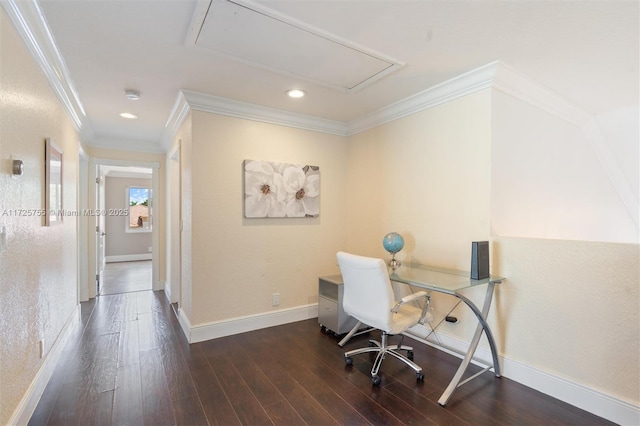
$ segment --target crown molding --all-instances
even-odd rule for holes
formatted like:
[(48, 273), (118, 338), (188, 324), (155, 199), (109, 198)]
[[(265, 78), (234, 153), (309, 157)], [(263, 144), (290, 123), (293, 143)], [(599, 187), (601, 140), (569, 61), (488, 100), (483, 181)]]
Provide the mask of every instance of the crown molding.
[(381, 125), (451, 101), (491, 87), (496, 74), (496, 70), (500, 63), (495, 61), (465, 73), (425, 90), (375, 111), (363, 117), (350, 121), (347, 125), (349, 136), (354, 135)]
[(160, 140), (160, 144), (167, 153), (172, 145), (173, 140), (178, 133), (180, 128), (184, 122), (191, 110), (190, 106), (182, 92), (179, 92), (173, 107), (170, 113), (166, 123)]
[(307, 130), (320, 132), (342, 136), (347, 136), (345, 123), (341, 122), (300, 114), (274, 108), (266, 107), (244, 102), (200, 93), (186, 90), (182, 90), (182, 94), (185, 98), (191, 109), (267, 123), (280, 125)]
[(567, 99), (534, 80), (525, 74), (511, 67), (503, 62), (500, 62), (496, 68), (496, 72), (492, 86), (493, 88), (520, 100), (530, 104), (563, 120), (583, 128), (593, 116), (568, 101)]
[(94, 138), (89, 146), (92, 148), (114, 150), (141, 152), (161, 154), (166, 152), (166, 149), (162, 146), (155, 142), (148, 142), (137, 140), (102, 138)]
[(92, 131), (88, 123), (86, 114), (71, 80), (69, 72), (63, 59), (55, 43), (48, 26), (38, 5), (35, 0), (8, 0), (1, 2), (4, 8), (37, 64), (41, 68), (54, 91), (60, 100), (71, 119), (76, 129), (84, 140), (92, 136)]

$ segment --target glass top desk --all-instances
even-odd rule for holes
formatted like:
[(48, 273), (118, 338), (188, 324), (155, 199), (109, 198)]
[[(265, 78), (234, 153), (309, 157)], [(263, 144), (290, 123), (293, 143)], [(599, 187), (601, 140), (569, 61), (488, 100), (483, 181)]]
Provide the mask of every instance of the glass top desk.
[[(491, 330), (486, 320), (493, 296), (495, 285), (501, 283), (504, 278), (500, 277), (492, 277), (481, 280), (471, 280), (469, 272), (465, 272), (413, 264), (404, 264), (399, 267), (390, 270), (390, 280), (410, 285), (424, 290), (447, 294), (456, 297), (465, 303), (473, 312), (478, 320), (478, 324), (468, 349), (457, 371), (446, 389), (438, 401), (443, 407), (447, 402), (456, 388), (471, 380), (484, 372), (492, 368), (497, 378), (501, 376), (497, 350)], [(490, 346), (493, 364), (461, 382), (462, 378), (473, 357), (483, 332), (486, 336)], [(485, 296), (483, 305), (481, 310), (469, 299), (460, 292), (475, 286), (486, 286)]]

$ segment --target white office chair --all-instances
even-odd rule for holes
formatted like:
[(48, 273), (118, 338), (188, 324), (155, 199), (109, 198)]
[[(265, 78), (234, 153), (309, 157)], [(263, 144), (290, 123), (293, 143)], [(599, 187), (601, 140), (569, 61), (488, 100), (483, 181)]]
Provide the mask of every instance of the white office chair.
[[(397, 345), (387, 345), (387, 339), (389, 335), (399, 334), (416, 325), (430, 320), (428, 312), (428, 293), (424, 291), (418, 291), (397, 301), (395, 299), (386, 264), (382, 259), (371, 258), (338, 251), (337, 256), (344, 284), (343, 307), (344, 311), (362, 323), (382, 331), (381, 343), (370, 339), (369, 347), (349, 351), (345, 353), (345, 361), (347, 365), (352, 365), (352, 355), (369, 352), (378, 352), (371, 371), (373, 385), (379, 385), (381, 380), (378, 374), (382, 361), (388, 353), (406, 364), (414, 370), (419, 381), (424, 379), (422, 368), (413, 362), (413, 347), (402, 345), (402, 341)], [(424, 297), (425, 301), (422, 309), (408, 303)], [(399, 350), (407, 351), (407, 356), (402, 355)]]

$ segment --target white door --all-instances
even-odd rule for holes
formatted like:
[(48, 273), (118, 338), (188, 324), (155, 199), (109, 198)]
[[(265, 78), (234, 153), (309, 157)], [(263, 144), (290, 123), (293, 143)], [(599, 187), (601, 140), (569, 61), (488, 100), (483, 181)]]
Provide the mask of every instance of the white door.
[(106, 241), (105, 218), (106, 214), (105, 205), (105, 181), (103, 173), (100, 166), (97, 166), (96, 191), (96, 276), (96, 294), (100, 295), (103, 278), (103, 274), (106, 262), (105, 261), (105, 245)]

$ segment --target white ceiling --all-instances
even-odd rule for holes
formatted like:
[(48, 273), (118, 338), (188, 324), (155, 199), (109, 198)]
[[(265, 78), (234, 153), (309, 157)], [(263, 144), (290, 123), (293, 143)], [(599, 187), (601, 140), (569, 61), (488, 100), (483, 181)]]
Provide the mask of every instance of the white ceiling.
[[(639, 4), (637, 0), (523, 1), (327, 0), (212, 1), (179, 0), (129, 1), (101, 0), (42, 0), (38, 2), (67, 67), (93, 134), (90, 144), (105, 145), (117, 141), (134, 141), (136, 146), (157, 150), (163, 131), (181, 89), (341, 122), (350, 122), (449, 79), (499, 59), (552, 90), (589, 113), (596, 115), (638, 103), (639, 79)], [(296, 87), (308, 92), (304, 99), (289, 99), (284, 91)], [(139, 89), (143, 98), (137, 102), (126, 100), (124, 89)], [(382, 76), (358, 87), (360, 75), (375, 74), (382, 69)], [(118, 115), (126, 110), (139, 116), (138, 120), (124, 120)], [(380, 58), (393, 64), (392, 69), (380, 68)], [(342, 71), (356, 79), (340, 80)]]

